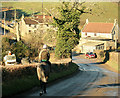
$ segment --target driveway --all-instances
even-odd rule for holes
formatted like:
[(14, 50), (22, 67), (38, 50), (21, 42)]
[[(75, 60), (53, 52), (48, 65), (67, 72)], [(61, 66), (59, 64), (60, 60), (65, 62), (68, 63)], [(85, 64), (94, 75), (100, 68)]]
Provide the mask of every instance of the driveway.
[[(80, 72), (73, 76), (63, 80), (48, 87), (47, 88), (47, 94), (43, 95), (44, 96), (117, 96), (118, 94), (118, 88), (120, 88), (120, 83), (118, 83), (118, 74), (107, 69), (106, 69), (105, 65), (102, 65), (98, 63), (96, 63), (96, 59), (85, 59), (84, 57), (79, 55), (80, 56), (73, 56), (73, 62), (74, 62), (79, 65)], [(23, 95), (27, 97), (30, 96), (39, 96), (39, 90), (37, 90), (33, 92), (29, 92), (25, 94)]]

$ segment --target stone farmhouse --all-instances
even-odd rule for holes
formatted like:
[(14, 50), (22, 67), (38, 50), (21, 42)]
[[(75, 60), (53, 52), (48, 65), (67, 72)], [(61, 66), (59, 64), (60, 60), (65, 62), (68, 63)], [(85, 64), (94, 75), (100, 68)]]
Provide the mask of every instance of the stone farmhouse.
[(96, 50), (104, 50), (115, 49), (117, 47), (118, 33), (118, 27), (117, 22), (118, 21), (114, 20), (114, 23), (110, 23), (94, 22), (89, 22), (87, 18), (86, 21), (86, 22), (82, 30), (81, 31), (81, 37), (79, 43), (80, 44), (76, 47), (79, 47), (80, 51), (80, 52), (84, 53), (89, 52), (94, 52)]
[(34, 17), (24, 17), (24, 15), (22, 15), (21, 19), (18, 24), (16, 28), (18, 29), (17, 33), (18, 31), (18, 35), (21, 35), (19, 36), (24, 37), (32, 33), (35, 34), (35, 33), (44, 32), (42, 33), (46, 32), (47, 29), (51, 29), (56, 30), (56, 28), (55, 28), (51, 25), (48, 24), (51, 22), (52, 22), (52, 17), (47, 15), (34, 15)]

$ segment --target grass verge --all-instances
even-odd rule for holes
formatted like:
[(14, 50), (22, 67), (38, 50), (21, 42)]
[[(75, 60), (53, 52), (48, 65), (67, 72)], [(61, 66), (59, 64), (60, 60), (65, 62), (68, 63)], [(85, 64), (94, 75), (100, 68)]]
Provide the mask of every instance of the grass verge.
[(120, 72), (120, 67), (119, 67), (117, 62), (113, 61), (109, 61), (105, 64), (107, 64), (116, 71), (119, 72)]

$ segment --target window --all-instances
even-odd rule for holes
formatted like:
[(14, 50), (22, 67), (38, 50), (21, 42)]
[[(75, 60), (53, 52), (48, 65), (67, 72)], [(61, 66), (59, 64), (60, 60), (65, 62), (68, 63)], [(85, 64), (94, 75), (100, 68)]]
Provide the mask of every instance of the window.
[(31, 32), (31, 30), (28, 31)]
[(115, 35), (115, 30), (114, 33)]
[(84, 34), (87, 36), (87, 33)]
[(34, 30), (34, 33), (36, 33), (36, 30)]
[(96, 33), (94, 33), (94, 36), (96, 36)]
[(45, 25), (48, 27), (48, 24)]
[(36, 28), (36, 25), (34, 25), (34, 28)]
[(102, 49), (104, 49), (104, 46), (102, 46)]
[(31, 24), (29, 24), (29, 27), (31, 27)]

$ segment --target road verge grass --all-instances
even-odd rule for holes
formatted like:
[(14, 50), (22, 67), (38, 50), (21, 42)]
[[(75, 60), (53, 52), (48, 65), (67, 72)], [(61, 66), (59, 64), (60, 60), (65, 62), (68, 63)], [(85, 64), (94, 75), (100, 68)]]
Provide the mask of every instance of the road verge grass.
[(119, 72), (120, 72), (120, 67), (119, 67), (117, 62), (113, 61), (107, 61), (106, 64), (107, 64), (116, 71)]

